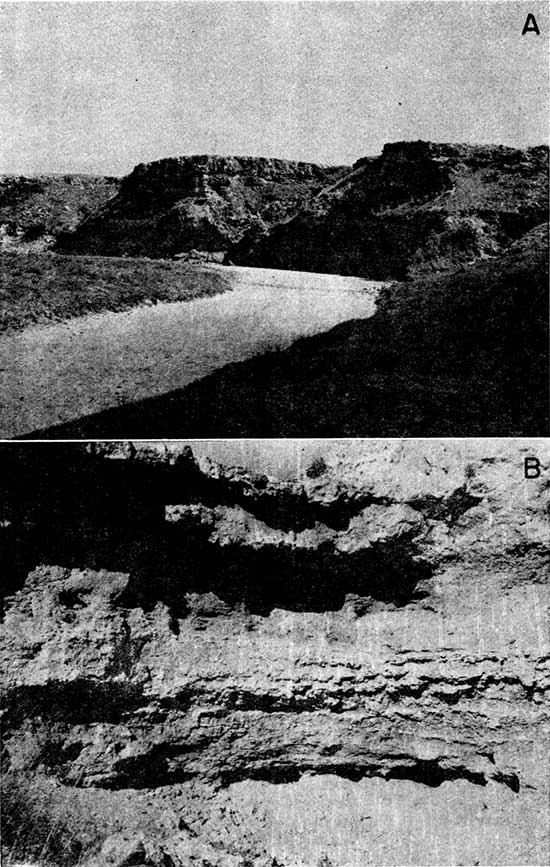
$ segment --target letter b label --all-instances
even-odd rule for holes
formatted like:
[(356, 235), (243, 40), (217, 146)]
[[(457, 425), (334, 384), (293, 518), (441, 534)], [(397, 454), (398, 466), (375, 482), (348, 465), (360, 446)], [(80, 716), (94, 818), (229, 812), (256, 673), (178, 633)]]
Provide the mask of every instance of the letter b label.
[(538, 458), (534, 457), (526, 457), (524, 460), (524, 477), (527, 479), (532, 479), (539, 478), (541, 474), (540, 462)]

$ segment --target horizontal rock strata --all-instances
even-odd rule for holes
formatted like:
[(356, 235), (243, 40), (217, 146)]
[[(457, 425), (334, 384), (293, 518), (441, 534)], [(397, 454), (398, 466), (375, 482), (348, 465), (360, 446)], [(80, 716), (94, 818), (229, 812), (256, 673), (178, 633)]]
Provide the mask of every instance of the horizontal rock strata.
[(231, 253), (231, 258), (237, 263), (364, 276), (376, 280), (405, 279), (453, 269), (500, 255), (507, 246), (538, 224), (548, 220), (548, 148), (543, 146), (520, 150), (508, 147), (443, 144), (420, 141), (388, 143), (379, 157), (361, 159), (338, 181), (324, 190), (302, 212), (260, 236), (243, 239)]
[(148, 164), (139, 164), (122, 182), (117, 196), (71, 232), (60, 238), (58, 246), (63, 252), (160, 257), (200, 251), (225, 252), (248, 231), (264, 232), (272, 225), (293, 216), (323, 188), (341, 176), (344, 169), (284, 160), (247, 157), (222, 157), (205, 155), (164, 159)]
[[(2, 654), (6, 844), (12, 854), (54, 864), (244, 865), (451, 864), (545, 864), (548, 853), (548, 559), (548, 442), (502, 441), (371, 441), (323, 444), (298, 478), (281, 481), (195, 457), (187, 446), (116, 444), (3, 447), (2, 464), (4, 568), (9, 580), (4, 616)], [(541, 477), (524, 480), (523, 459), (535, 455), (541, 460)], [(32, 816), (45, 835), (24, 828)]]

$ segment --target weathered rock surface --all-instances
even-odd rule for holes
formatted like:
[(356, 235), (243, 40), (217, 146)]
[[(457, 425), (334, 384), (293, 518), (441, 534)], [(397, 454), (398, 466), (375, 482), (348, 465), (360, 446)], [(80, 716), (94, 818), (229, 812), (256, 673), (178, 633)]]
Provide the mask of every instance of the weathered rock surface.
[(0, 248), (19, 251), (42, 250), (52, 247), (59, 233), (73, 230), (84, 219), (116, 194), (120, 183), (119, 178), (71, 174), (67, 175), (45, 175), (32, 177), (0, 175)]
[[(3, 630), (5, 842), (11, 858), (32, 857), (44, 864), (228, 865), (505, 864), (547, 864), (549, 763), (548, 499), (549, 441), (321, 442), (301, 477), (278, 482), (275, 473), (255, 475), (194, 456), (185, 446), (112, 444), (5, 447), (1, 454), (3, 569), (8, 578)], [(523, 478), (523, 457), (538, 456), (543, 470), (539, 479)]]
[(321, 189), (341, 176), (345, 169), (277, 159), (205, 156), (171, 158), (137, 166), (122, 182), (118, 195), (102, 209), (60, 240), (58, 247), (64, 252), (160, 257), (200, 251), (225, 252), (249, 230), (264, 232), (272, 225), (295, 215)]
[(185, 156), (138, 165), (124, 180), (79, 176), (0, 179), (0, 221), (6, 246), (52, 245), (62, 252), (151, 257), (187, 256), (220, 260), (225, 256), (235, 264), (363, 276), (374, 280), (403, 279), (454, 269), (498, 255), (528, 230), (548, 219), (548, 147), (542, 146), (521, 150), (503, 146), (444, 144), (420, 141), (388, 143), (379, 157), (366, 157), (347, 168), (257, 157)]
[(379, 280), (392, 279), (400, 280), (447, 270), (499, 255), (508, 245), (538, 224), (548, 219), (548, 148), (543, 146), (522, 150), (507, 147), (442, 144), (420, 141), (386, 144), (380, 157), (360, 159), (347, 174), (321, 193), (299, 214), (261, 236), (246, 237), (230, 254), (234, 263), (357, 275)]

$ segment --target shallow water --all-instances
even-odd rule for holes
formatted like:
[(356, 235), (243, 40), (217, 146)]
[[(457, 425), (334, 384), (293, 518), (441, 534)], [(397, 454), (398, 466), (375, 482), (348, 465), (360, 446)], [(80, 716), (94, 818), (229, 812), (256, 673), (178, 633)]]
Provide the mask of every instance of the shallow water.
[(328, 330), (340, 322), (355, 318), (369, 318), (374, 312), (380, 284), (352, 277), (234, 267), (222, 269), (233, 285), (233, 291), (197, 300), (142, 306), (125, 312), (92, 314), (66, 323), (31, 327), (22, 332), (0, 338), (0, 437), (13, 437), (133, 401), (168, 393), (208, 374), (231, 362), (241, 361), (270, 350), (287, 347), (298, 338)]

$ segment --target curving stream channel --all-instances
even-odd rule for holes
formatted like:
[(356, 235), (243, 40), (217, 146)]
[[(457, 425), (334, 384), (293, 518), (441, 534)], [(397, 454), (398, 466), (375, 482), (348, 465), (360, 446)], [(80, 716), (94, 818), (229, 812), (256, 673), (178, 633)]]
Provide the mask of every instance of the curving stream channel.
[(346, 320), (370, 317), (375, 311), (377, 295), (382, 284), (353, 277), (239, 267), (223, 267), (233, 286), (230, 292), (185, 302), (160, 303), (127, 311), (92, 314), (63, 323), (29, 327), (22, 332), (0, 337), (0, 436), (6, 438), (21, 435), (144, 398), (161, 395), (184, 386), (229, 363), (247, 359), (270, 350), (286, 348), (298, 338), (323, 332)]

